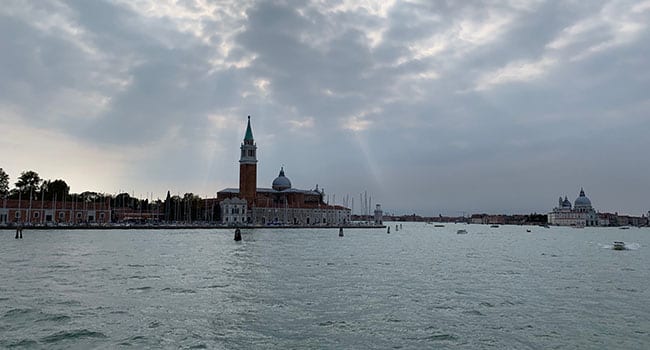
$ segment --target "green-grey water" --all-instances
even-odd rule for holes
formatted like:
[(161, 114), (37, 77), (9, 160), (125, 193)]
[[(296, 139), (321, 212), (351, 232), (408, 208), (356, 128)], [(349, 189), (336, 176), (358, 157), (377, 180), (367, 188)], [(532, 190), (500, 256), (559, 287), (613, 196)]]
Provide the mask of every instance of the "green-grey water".
[[(0, 231), (0, 348), (76, 348), (343, 349), (505, 349), (606, 349), (641, 349), (650, 347), (650, 257), (650, 229), (587, 228), (583, 229), (504, 226), (495, 229), (480, 225), (447, 225), (443, 229), (421, 223), (405, 223), (397, 233), (393, 222), (390, 235), (384, 229), (348, 229), (340, 239), (337, 229), (244, 230), (243, 242), (234, 242), (230, 230), (122, 231), (24, 231), (24, 240), (15, 240), (13, 231)], [(633, 249), (617, 252), (610, 249), (612, 241), (623, 240)], [(455, 234), (458, 228), (467, 228), (467, 235)]]

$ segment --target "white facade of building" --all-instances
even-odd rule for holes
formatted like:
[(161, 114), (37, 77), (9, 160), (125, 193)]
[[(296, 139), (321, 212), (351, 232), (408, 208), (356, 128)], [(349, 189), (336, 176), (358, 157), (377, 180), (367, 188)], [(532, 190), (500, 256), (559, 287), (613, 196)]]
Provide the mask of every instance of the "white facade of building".
[(558, 204), (548, 215), (548, 221), (550, 225), (582, 227), (591, 226), (601, 226), (597, 212), (593, 208), (590, 201), (586, 196), (582, 188), (579, 195), (575, 201), (573, 207), (566, 196), (563, 200), (560, 196)]
[(230, 198), (226, 199), (221, 202), (221, 223), (228, 225), (235, 225), (244, 224), (248, 222), (248, 217), (247, 204), (246, 200), (242, 199), (235, 197), (237, 198)]

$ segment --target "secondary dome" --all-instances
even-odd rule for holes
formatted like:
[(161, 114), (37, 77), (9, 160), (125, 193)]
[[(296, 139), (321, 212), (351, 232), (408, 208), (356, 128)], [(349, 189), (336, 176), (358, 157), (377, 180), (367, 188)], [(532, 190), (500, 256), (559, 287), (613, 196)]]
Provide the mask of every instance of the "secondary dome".
[(583, 189), (581, 189), (579, 196), (575, 201), (574, 203), (574, 207), (578, 208), (581, 207), (591, 207), (591, 202), (588, 197), (586, 197)]
[(284, 172), (283, 167), (282, 167), (278, 176), (274, 180), (272, 184), (272, 187), (274, 190), (281, 191), (292, 188), (291, 187), (291, 181), (285, 176)]

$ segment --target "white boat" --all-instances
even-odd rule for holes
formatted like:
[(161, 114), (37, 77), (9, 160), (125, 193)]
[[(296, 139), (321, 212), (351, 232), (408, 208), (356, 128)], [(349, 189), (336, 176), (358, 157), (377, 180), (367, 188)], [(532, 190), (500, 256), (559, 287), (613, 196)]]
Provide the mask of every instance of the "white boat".
[(615, 241), (613, 244), (612, 249), (615, 250), (625, 250), (627, 249), (624, 242), (620, 241)]
[(467, 234), (467, 230), (463, 229), (459, 229), (458, 231), (457, 229), (457, 234)]

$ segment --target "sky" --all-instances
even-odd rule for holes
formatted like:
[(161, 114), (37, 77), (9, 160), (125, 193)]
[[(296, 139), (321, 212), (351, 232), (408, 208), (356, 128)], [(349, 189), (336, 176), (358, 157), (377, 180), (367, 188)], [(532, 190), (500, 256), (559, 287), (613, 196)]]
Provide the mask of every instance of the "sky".
[(296, 189), (324, 188), (330, 203), (341, 203), (344, 196), (355, 197), (355, 213), (359, 207), (359, 194), (364, 192), (387, 211), (395, 214), (446, 215), (549, 212), (562, 195), (574, 200), (582, 187), (598, 211), (640, 215), (650, 210), (650, 1), (520, 1), (407, 1), (333, 0), (294, 1), (160, 0), (3, 0), (0, 12), (0, 165), (14, 183), (22, 171), (35, 170), (43, 179), (65, 179), (73, 191), (126, 192), (142, 197), (164, 198), (167, 191), (213, 197), (219, 189), (238, 186), (238, 155), (249, 114), (258, 151), (258, 187), (269, 187), (282, 166)]

